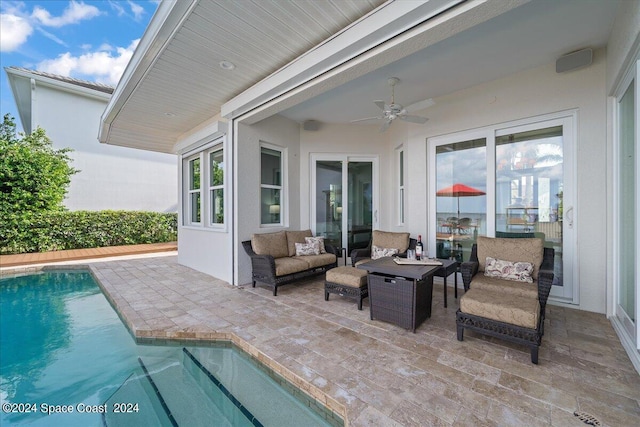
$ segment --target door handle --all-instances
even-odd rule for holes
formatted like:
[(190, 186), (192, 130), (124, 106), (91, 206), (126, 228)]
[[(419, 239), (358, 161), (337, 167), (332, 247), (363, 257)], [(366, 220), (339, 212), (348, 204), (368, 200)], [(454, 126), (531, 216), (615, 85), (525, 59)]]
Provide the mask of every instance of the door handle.
[(574, 218), (573, 219), (574, 210), (573, 205), (566, 210), (564, 215), (567, 222), (568, 227), (572, 229), (573, 228), (573, 224)]

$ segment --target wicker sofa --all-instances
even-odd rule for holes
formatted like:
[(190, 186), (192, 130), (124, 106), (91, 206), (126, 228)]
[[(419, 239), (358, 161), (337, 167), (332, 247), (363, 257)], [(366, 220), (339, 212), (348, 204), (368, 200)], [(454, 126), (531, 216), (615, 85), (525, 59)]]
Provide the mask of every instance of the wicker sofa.
[(296, 243), (301, 245), (307, 243), (305, 238), (313, 236), (310, 229), (300, 231), (282, 231), (271, 233), (254, 234), (251, 239), (242, 242), (245, 251), (251, 259), (252, 269), (252, 286), (255, 288), (257, 281), (273, 289), (273, 295), (277, 296), (278, 287), (311, 276), (324, 273), (328, 270), (337, 266), (338, 249), (328, 244), (324, 244), (324, 253), (303, 256), (296, 254)]
[(398, 256), (406, 256), (406, 251), (409, 249), (415, 249), (417, 241), (415, 239), (411, 238), (409, 233), (401, 232), (391, 232), (376, 230), (372, 231), (372, 238), (367, 247), (366, 248), (356, 249), (352, 250), (350, 255), (352, 264), (354, 266), (371, 260), (372, 256), (372, 250), (373, 246), (377, 246), (379, 248), (396, 249)]
[[(545, 248), (542, 239), (534, 238), (491, 238), (480, 236), (472, 247), (470, 260), (461, 264), (461, 272), (466, 293), (460, 300), (460, 307), (456, 314), (457, 338), (462, 342), (464, 329), (468, 329), (487, 335), (524, 345), (530, 348), (531, 362), (537, 365), (539, 348), (544, 331), (545, 308), (554, 277), (553, 269), (554, 253), (553, 248)], [(521, 262), (530, 263), (533, 267), (530, 273), (532, 284), (514, 279), (514, 275), (530, 276), (526, 264), (514, 265)], [(525, 277), (519, 276), (521, 280)]]

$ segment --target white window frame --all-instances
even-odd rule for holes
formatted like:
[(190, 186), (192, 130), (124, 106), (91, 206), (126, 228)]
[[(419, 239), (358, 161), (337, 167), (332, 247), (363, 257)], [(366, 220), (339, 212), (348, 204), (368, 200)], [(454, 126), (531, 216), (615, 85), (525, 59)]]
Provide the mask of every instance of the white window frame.
[[(185, 215), (183, 217), (183, 223), (187, 226), (202, 226), (202, 203), (203, 205), (202, 182), (203, 175), (202, 170), (202, 156), (199, 154), (183, 157), (184, 171), (184, 197), (183, 203)], [(200, 160), (200, 184), (198, 189), (191, 189), (192, 178), (191, 173), (192, 170), (191, 165), (196, 160)], [(200, 221), (193, 221), (193, 212), (192, 195), (195, 194), (200, 194)]]
[[(275, 189), (280, 191), (280, 206), (279, 223), (262, 223), (262, 212), (260, 212), (260, 226), (265, 228), (272, 227), (284, 227), (288, 222), (288, 201), (286, 196), (288, 185), (288, 172), (287, 167), (288, 163), (287, 158), (288, 152), (287, 148), (261, 141), (260, 144), (260, 176), (259, 206), (262, 206), (262, 189)], [(280, 181), (280, 185), (263, 184), (261, 179), (262, 175), (262, 149), (267, 149), (279, 152), (281, 165), (280, 166), (281, 174)]]
[[(226, 167), (225, 150), (223, 144), (220, 143), (215, 145), (210, 149), (206, 151), (205, 156), (207, 163), (206, 171), (207, 177), (207, 210), (208, 226), (212, 228), (224, 228), (226, 223), (226, 205), (227, 191), (225, 190), (226, 176)], [(211, 155), (222, 151), (223, 175), (223, 180), (221, 185), (212, 185), (211, 180), (213, 172), (211, 166)], [(214, 216), (215, 212), (212, 208), (213, 193), (217, 190), (222, 190), (223, 210), (222, 214), (223, 216), (223, 223), (218, 223), (214, 222)]]
[(405, 206), (406, 200), (405, 196), (406, 194), (405, 188), (406, 178), (405, 174), (406, 172), (406, 163), (405, 152), (403, 146), (399, 146), (396, 150), (396, 157), (398, 187), (397, 196), (398, 194), (397, 205), (397, 222), (399, 226), (405, 226), (406, 212)]
[[(224, 203), (224, 223), (213, 223), (212, 219), (211, 198), (212, 189), (223, 189), (223, 200), (226, 202), (230, 196), (227, 187), (229, 180), (227, 166), (224, 170), (223, 181), (223, 185), (211, 186), (211, 169), (209, 159), (210, 154), (221, 150), (223, 154), (223, 161), (226, 167), (228, 163), (224, 137), (215, 139), (181, 155), (182, 177), (182, 227), (194, 228), (212, 231), (227, 231), (228, 203)], [(196, 190), (190, 189), (191, 177), (191, 162), (197, 159), (200, 161), (200, 188)], [(192, 207), (191, 198), (194, 193), (200, 193), (200, 222), (192, 221), (193, 205)]]

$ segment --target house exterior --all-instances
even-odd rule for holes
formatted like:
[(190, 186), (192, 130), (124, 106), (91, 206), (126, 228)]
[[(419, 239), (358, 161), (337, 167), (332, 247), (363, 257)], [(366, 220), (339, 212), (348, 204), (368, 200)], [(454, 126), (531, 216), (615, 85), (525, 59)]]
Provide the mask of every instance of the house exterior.
[(73, 176), (63, 204), (70, 210), (135, 210), (165, 212), (177, 212), (177, 202), (176, 160), (174, 154), (152, 152), (99, 144), (96, 137), (101, 115), (113, 94), (113, 87), (33, 70), (16, 67), (6, 67), (6, 71), (18, 109), (24, 132), (29, 133), (38, 127), (44, 129), (56, 149), (71, 148), (72, 166), (81, 171)]
[[(550, 303), (608, 315), (635, 366), (640, 371), (640, 300), (638, 266), (640, 262), (639, 155), (640, 1), (517, 1), (344, 2), (341, 6), (313, 2), (315, 21), (305, 8), (274, 2), (246, 11), (241, 3), (192, 1), (162, 3), (103, 115), (100, 141), (178, 154), (180, 205), (179, 262), (237, 285), (249, 284), (251, 267), (240, 243), (255, 233), (309, 228), (345, 247), (355, 247), (360, 229), (402, 230), (422, 235), (430, 254), (468, 254), (469, 236), (507, 232), (541, 233), (556, 250), (557, 280)], [(395, 119), (386, 132), (379, 132), (381, 122), (356, 120), (382, 114), (372, 100), (391, 101), (387, 77), (400, 77), (394, 100), (408, 105), (431, 97), (436, 104), (410, 113), (430, 118), (425, 125)], [(472, 181), (485, 194), (461, 199), (438, 197), (436, 192), (455, 181)], [(451, 239), (442, 236), (447, 218), (469, 215), (473, 231), (450, 231)], [(338, 26), (327, 36), (323, 31), (332, 24)], [(288, 24), (276, 31), (275, 19)], [(336, 18), (334, 7), (339, 7), (344, 20)]]

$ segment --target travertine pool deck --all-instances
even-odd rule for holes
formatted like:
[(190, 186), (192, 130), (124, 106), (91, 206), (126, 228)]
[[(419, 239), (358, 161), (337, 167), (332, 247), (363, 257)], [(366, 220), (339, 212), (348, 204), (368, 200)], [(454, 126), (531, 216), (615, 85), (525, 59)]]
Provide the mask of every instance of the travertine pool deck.
[(230, 339), (345, 417), (349, 426), (546, 426), (585, 426), (573, 413), (577, 411), (594, 416), (603, 426), (640, 426), (640, 379), (605, 315), (548, 305), (545, 333), (540, 351), (540, 365), (532, 365), (528, 349), (466, 331), (463, 343), (456, 340), (455, 313), (458, 304), (450, 291), (448, 308), (443, 308), (442, 282), (434, 284), (432, 316), (413, 333), (387, 323), (370, 320), (367, 298), (362, 311), (358, 311), (354, 301), (334, 295), (324, 302), (322, 277), (279, 288), (277, 298), (267, 288), (236, 287), (178, 264), (175, 256), (111, 261), (88, 264), (109, 298), (136, 337), (156, 339)]

